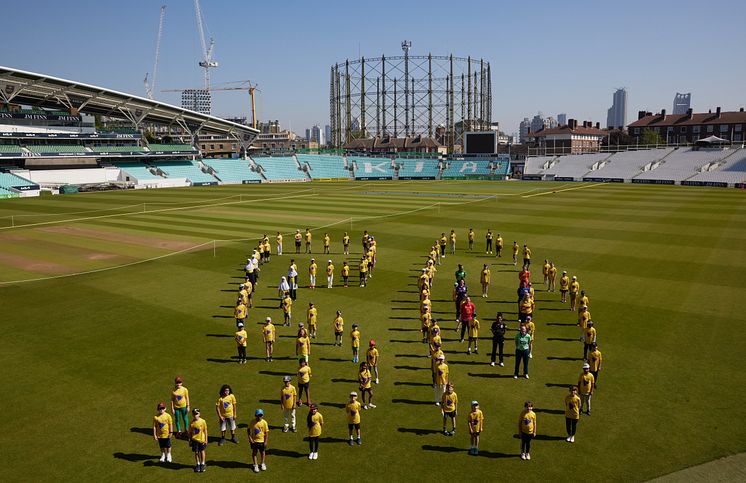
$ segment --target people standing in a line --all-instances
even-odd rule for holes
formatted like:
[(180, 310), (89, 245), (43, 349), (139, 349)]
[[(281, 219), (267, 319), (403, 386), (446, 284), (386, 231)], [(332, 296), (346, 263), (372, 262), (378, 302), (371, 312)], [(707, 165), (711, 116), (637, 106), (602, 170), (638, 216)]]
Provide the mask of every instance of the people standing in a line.
[(450, 250), (451, 255), (455, 255), (456, 247), (456, 239), (457, 237), (455, 231), (452, 229), (449, 236)]
[[(255, 418), (249, 425), (247, 431), (252, 452), (253, 471), (256, 473), (267, 470), (266, 461), (266, 451), (268, 444), (268, 440), (269, 426), (266, 420), (264, 420), (264, 411), (260, 408), (255, 411)], [(258, 464), (257, 454), (259, 454), (261, 463)]]
[(492, 347), (490, 365), (494, 367), (496, 359), (496, 353), (499, 347), (499, 361), (498, 365), (503, 368), (504, 364), (504, 355), (503, 355), (505, 335), (507, 330), (507, 326), (503, 318), (502, 312), (498, 312), (495, 320), (492, 324), (490, 329), (492, 334)]
[(237, 404), (236, 399), (229, 384), (224, 384), (220, 390), (219, 397), (216, 403), (216, 412), (218, 416), (221, 435), (218, 445), (221, 446), (225, 444), (225, 438), (227, 429), (231, 430), (231, 442), (238, 443), (235, 432), (236, 428), (237, 408)]
[(309, 254), (312, 253), (311, 247), (312, 235), (309, 228), (306, 228), (305, 235), (304, 234), (305, 242), (305, 253)]
[(548, 291), (551, 292), (555, 292), (556, 290), (556, 281), (557, 269), (553, 262), (550, 262), (549, 274), (548, 287)]
[(307, 422), (309, 441), (310, 452), (309, 453), (309, 459), (315, 460), (318, 459), (319, 443), (319, 439), (322, 433), (324, 422), (323, 417), (314, 403), (309, 406), (309, 412), (307, 416)]
[[(361, 393), (363, 409), (376, 408), (376, 407), (372, 402), (373, 394), (371, 382), (372, 382), (372, 377), (370, 369), (367, 363), (365, 361), (360, 363), (358, 375), (359, 388)], [(367, 396), (367, 403), (366, 400), (366, 394)]]
[[(240, 295), (236, 302), (236, 305), (234, 309), (234, 316), (237, 328), (239, 325), (243, 325), (248, 314), (248, 309)], [(245, 286), (242, 283), (241, 287)]]
[(455, 315), (457, 323), (457, 328), (459, 325), (461, 305), (467, 296), (468, 292), (468, 288), (465, 282), (466, 281), (462, 279), (454, 283), (453, 298), (455, 305)]
[(366, 360), (368, 367), (371, 371), (374, 376), (374, 383), (379, 385), (379, 372), (378, 370), (380, 354), (374, 339), (369, 340), (369, 347), (366, 353)]
[(532, 316), (533, 312), (535, 308), (535, 303), (533, 297), (531, 297), (530, 292), (525, 292), (522, 297), (519, 303), (519, 314), (518, 314), (520, 322), (525, 322), (528, 317)]
[(577, 304), (578, 297), (580, 290), (580, 285), (577, 280), (577, 276), (572, 276), (570, 286), (569, 284), (570, 304), (570, 310), (575, 311), (578, 309)]
[(524, 244), (522, 249), (523, 253), (523, 264), (526, 268), (530, 267), (531, 261), (531, 253), (532, 253), (529, 247), (525, 244)]
[(176, 376), (174, 381), (175, 387), (171, 395), (171, 410), (175, 421), (176, 433), (176, 437), (179, 438), (188, 431), (189, 423), (188, 416), (190, 409), (190, 405), (189, 392), (187, 388), (183, 386), (183, 380), (181, 376)]
[(335, 339), (334, 345), (341, 347), (342, 345), (342, 340), (344, 329), (344, 320), (342, 316), (342, 312), (339, 310), (337, 310), (335, 319), (333, 321), (333, 327), (334, 331)]
[(316, 280), (317, 270), (318, 268), (314, 258), (311, 258), (308, 270), (309, 276), (309, 288), (314, 289), (316, 288)]
[(527, 400), (524, 404), (524, 408), (519, 417), (518, 424), (518, 431), (521, 441), (521, 459), (526, 460), (530, 460), (531, 441), (537, 436), (537, 426), (536, 415), (533, 410), (533, 403)]
[(478, 344), (480, 324), (479, 320), (475, 317), (469, 322), (468, 333), (468, 339), (467, 354), (471, 354), (473, 344), (473, 350), (474, 354), (478, 354)]
[(563, 271), (560, 280), (560, 285), (561, 303), (566, 303), (567, 299), (567, 294), (569, 290), (570, 280), (567, 275), (567, 271)]
[(591, 411), (591, 399), (594, 391), (595, 383), (595, 378), (590, 372), (590, 366), (588, 363), (584, 363), (582, 367), (583, 371), (580, 375), (578, 380), (579, 396), (580, 394), (581, 404), (580, 411), (582, 412), (584, 406), (586, 409), (585, 414), (590, 415)]
[(189, 426), (189, 431), (191, 447), (194, 454), (195, 462), (195, 467), (194, 472), (206, 472), (206, 450), (208, 438), (207, 427), (206, 421), (200, 417), (200, 410), (195, 407), (192, 411), (193, 420)]
[(441, 258), (445, 258), (446, 254), (447, 236), (446, 238), (445, 232), (442, 232), (438, 242), (439, 245)]
[(279, 256), (281, 256), (283, 251), (283, 235), (278, 231), (276, 236), (277, 254)]
[(590, 366), (590, 372), (594, 377), (594, 390), (596, 389), (603, 360), (602, 354), (598, 348), (596, 342), (591, 343), (591, 350), (588, 355), (588, 362)]
[(500, 233), (498, 233), (495, 239), (495, 249), (496, 257), (497, 257), (501, 258), (501, 254), (504, 244), (503, 238), (502, 237)]
[(327, 288), (333, 288), (334, 271), (335, 269), (334, 264), (333, 266), (332, 260), (328, 260), (326, 269), (327, 281)]
[(463, 303), (461, 303), (460, 310), (459, 321), (461, 326), (460, 329), (460, 342), (464, 343), (465, 334), (467, 329), (473, 320), (477, 315), (475, 306), (468, 295), (464, 299)]
[[(264, 326), (262, 330), (262, 335), (265, 346), (266, 360), (268, 362), (273, 362), (273, 350), (274, 344), (276, 337), (276, 329), (272, 321), (271, 317), (266, 317)], [(289, 321), (285, 323), (289, 323)]]
[(527, 380), (529, 377), (529, 355), (530, 355), (533, 342), (530, 335), (527, 332), (525, 325), (522, 325), (515, 337), (515, 342), (516, 346), (515, 351), (515, 361), (514, 378), (518, 378), (521, 361), (523, 362), (523, 368), (524, 376)]
[[(454, 390), (454, 385), (448, 382), (446, 389), (441, 398), (441, 410), (443, 422), (443, 434), (447, 436), (452, 436), (455, 434), (457, 425), (456, 421), (457, 415), (458, 397)], [(451, 422), (451, 431), (447, 431), (447, 421), (449, 418)]]
[(435, 402), (436, 406), (440, 406), (442, 395), (445, 393), (446, 387), (449, 381), (449, 368), (445, 361), (445, 356), (441, 354), (436, 357), (436, 366), (434, 370), (434, 382)]
[(482, 297), (488, 297), (488, 291), (491, 281), (491, 272), (488, 264), (484, 264), (483, 268), (480, 275), (480, 280), (482, 287)]
[(596, 342), (597, 334), (592, 320), (588, 320), (584, 333), (584, 353), (583, 358), (586, 362), (588, 359), (588, 352), (592, 350), (592, 345)]
[(284, 420), (283, 432), (287, 432), (291, 430), (296, 433), (296, 407), (297, 395), (296, 388), (291, 383), (291, 376), (283, 376), (283, 386), (280, 392), (280, 403), (283, 413), (283, 422)]
[(242, 322), (238, 322), (238, 330), (235, 332), (234, 337), (237, 345), (238, 357), (238, 364), (246, 364), (247, 335), (247, 333)]
[(485, 253), (488, 254), (492, 254), (493, 248), (493, 235), (491, 229), (488, 229), (485, 237), (486, 243)]
[(466, 273), (464, 269), (462, 264), (458, 264), (457, 270), (455, 272), (455, 282), (459, 282), (462, 280), (466, 281), (465, 280), (466, 276)]
[(302, 397), (305, 390), (306, 396), (306, 404), (310, 406), (310, 393), (309, 389), (310, 383), (310, 379), (312, 375), (311, 369), (305, 358), (299, 358), (298, 381), (298, 396), (297, 405), (302, 406)]
[(580, 412), (581, 400), (578, 396), (578, 387), (574, 385), (569, 387), (569, 393), (564, 400), (567, 437), (565, 441), (574, 443), (574, 440), (576, 432), (577, 424), (580, 418)]
[(484, 416), (479, 406), (478, 401), (474, 400), (471, 403), (471, 411), (467, 418), (470, 437), (471, 448), (470, 449), (470, 454), (474, 455), (478, 455), (478, 450), (480, 435), (484, 427)]
[(472, 228), (470, 228), (467, 236), (468, 244), (468, 251), (472, 251), (473, 249), (474, 242), (475, 238), (475, 234)]
[(358, 266), (359, 272), (359, 287), (365, 287), (367, 283), (368, 266), (368, 262), (367, 257), (363, 256), (360, 261)]
[(349, 438), (348, 443), (351, 447), (353, 445), (353, 441), (356, 441), (358, 445), (362, 445), (361, 434), (361, 414), (360, 416), (361, 404), (357, 401), (358, 394), (354, 391), (349, 394), (349, 400), (345, 407), (348, 425)]
[(171, 415), (167, 413), (165, 403), (162, 402), (157, 405), (157, 413), (153, 420), (153, 437), (158, 443), (161, 454), (159, 461), (162, 463), (165, 462), (172, 462), (171, 451), (171, 435), (173, 432), (173, 421)]

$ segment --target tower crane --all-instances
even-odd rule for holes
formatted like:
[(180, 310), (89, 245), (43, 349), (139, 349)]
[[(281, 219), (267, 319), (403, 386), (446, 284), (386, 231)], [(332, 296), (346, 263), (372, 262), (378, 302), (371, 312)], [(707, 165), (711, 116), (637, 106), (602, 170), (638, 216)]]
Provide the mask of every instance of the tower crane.
[(204, 29), (204, 22), (199, 0), (194, 0), (194, 4), (196, 17), (197, 26), (201, 44), (203, 59), (197, 64), (204, 69), (205, 90), (210, 90), (210, 76), (209, 69), (218, 67), (219, 66), (218, 62), (213, 60), (212, 57), (214, 46), (214, 39), (210, 36), (209, 47), (206, 43)]
[[(250, 98), (251, 122), (251, 127), (256, 128), (257, 124), (255, 97), (255, 91), (262, 92), (258, 89), (258, 85), (254, 84), (248, 80), (243, 81), (237, 81), (224, 83), (209, 87), (207, 91), (248, 91)], [(181, 92), (189, 89), (167, 89), (165, 90), (161, 90), (161, 92)]]
[(160, 14), (159, 25), (156, 43), (155, 58), (152, 73), (151, 84), (148, 83), (148, 74), (147, 72), (144, 81), (146, 94), (149, 99), (153, 99), (153, 90), (155, 89), (160, 52), (160, 46), (162, 37), (164, 20), (166, 5), (162, 5), (160, 8)]

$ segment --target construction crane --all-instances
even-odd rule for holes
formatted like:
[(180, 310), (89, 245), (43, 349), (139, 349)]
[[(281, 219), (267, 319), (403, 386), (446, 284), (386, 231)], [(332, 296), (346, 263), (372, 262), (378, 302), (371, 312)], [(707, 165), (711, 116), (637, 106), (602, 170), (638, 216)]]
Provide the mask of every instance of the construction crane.
[(153, 90), (155, 89), (160, 52), (160, 46), (162, 37), (164, 20), (166, 5), (162, 5), (160, 8), (160, 14), (159, 25), (156, 44), (155, 57), (152, 73), (152, 84), (149, 85), (148, 80), (148, 74), (147, 72), (144, 81), (146, 94), (149, 99), (153, 99)]
[(200, 5), (199, 0), (194, 0), (194, 4), (199, 37), (200, 37), (203, 59), (197, 64), (204, 69), (205, 90), (210, 90), (210, 76), (209, 69), (218, 67), (219, 66), (218, 62), (213, 60), (212, 57), (214, 46), (214, 40), (211, 36), (208, 48), (205, 38), (203, 17)]
[[(251, 126), (256, 129), (257, 123), (255, 96), (255, 91), (262, 92), (258, 89), (258, 85), (254, 84), (248, 80), (243, 81), (236, 81), (217, 84), (206, 89), (209, 91), (248, 91), (250, 98), (251, 120)], [(167, 89), (160, 92), (181, 92), (185, 90), (191, 90), (189, 89)]]

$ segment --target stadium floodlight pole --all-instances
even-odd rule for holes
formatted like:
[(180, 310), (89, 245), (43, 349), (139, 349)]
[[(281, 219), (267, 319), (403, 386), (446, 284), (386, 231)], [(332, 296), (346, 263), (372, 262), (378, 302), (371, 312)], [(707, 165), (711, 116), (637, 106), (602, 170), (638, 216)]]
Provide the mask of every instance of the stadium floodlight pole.
[(410, 128), (409, 107), (409, 51), (412, 45), (411, 41), (404, 40), (401, 44), (401, 47), (404, 53), (404, 78), (405, 100), (405, 132), (404, 136), (408, 137)]

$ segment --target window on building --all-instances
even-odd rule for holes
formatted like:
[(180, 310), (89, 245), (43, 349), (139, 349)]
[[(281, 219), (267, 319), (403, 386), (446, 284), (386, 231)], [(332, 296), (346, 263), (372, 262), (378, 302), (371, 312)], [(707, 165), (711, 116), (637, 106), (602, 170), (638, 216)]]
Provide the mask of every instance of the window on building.
[(215, 149), (215, 145), (213, 144), (211, 144), (210, 147), (211, 150), (214, 150)]
[(740, 124), (736, 124), (735, 126), (734, 124), (734, 131), (737, 132), (741, 132), (743, 127), (744, 126)]
[(714, 126), (712, 125), (708, 125), (707, 127), (707, 131), (708, 133), (712, 133), (714, 130)]
[(686, 133), (687, 131), (687, 126), (681, 126), (680, 128), (680, 132), (682, 133)]
[(733, 140), (736, 141), (742, 141), (742, 137), (743, 135), (741, 133), (737, 133), (733, 135)]
[(222, 144), (220, 144), (219, 147), (219, 149), (223, 150), (224, 149), (224, 145)]
[(699, 133), (700, 131), (700, 126), (693, 126), (692, 129), (692, 133)]
[(637, 127), (633, 129), (633, 133), (636, 134), (640, 134), (640, 129), (641, 128)]
[(721, 133), (724, 133), (729, 131), (729, 125), (726, 124), (718, 126)]

